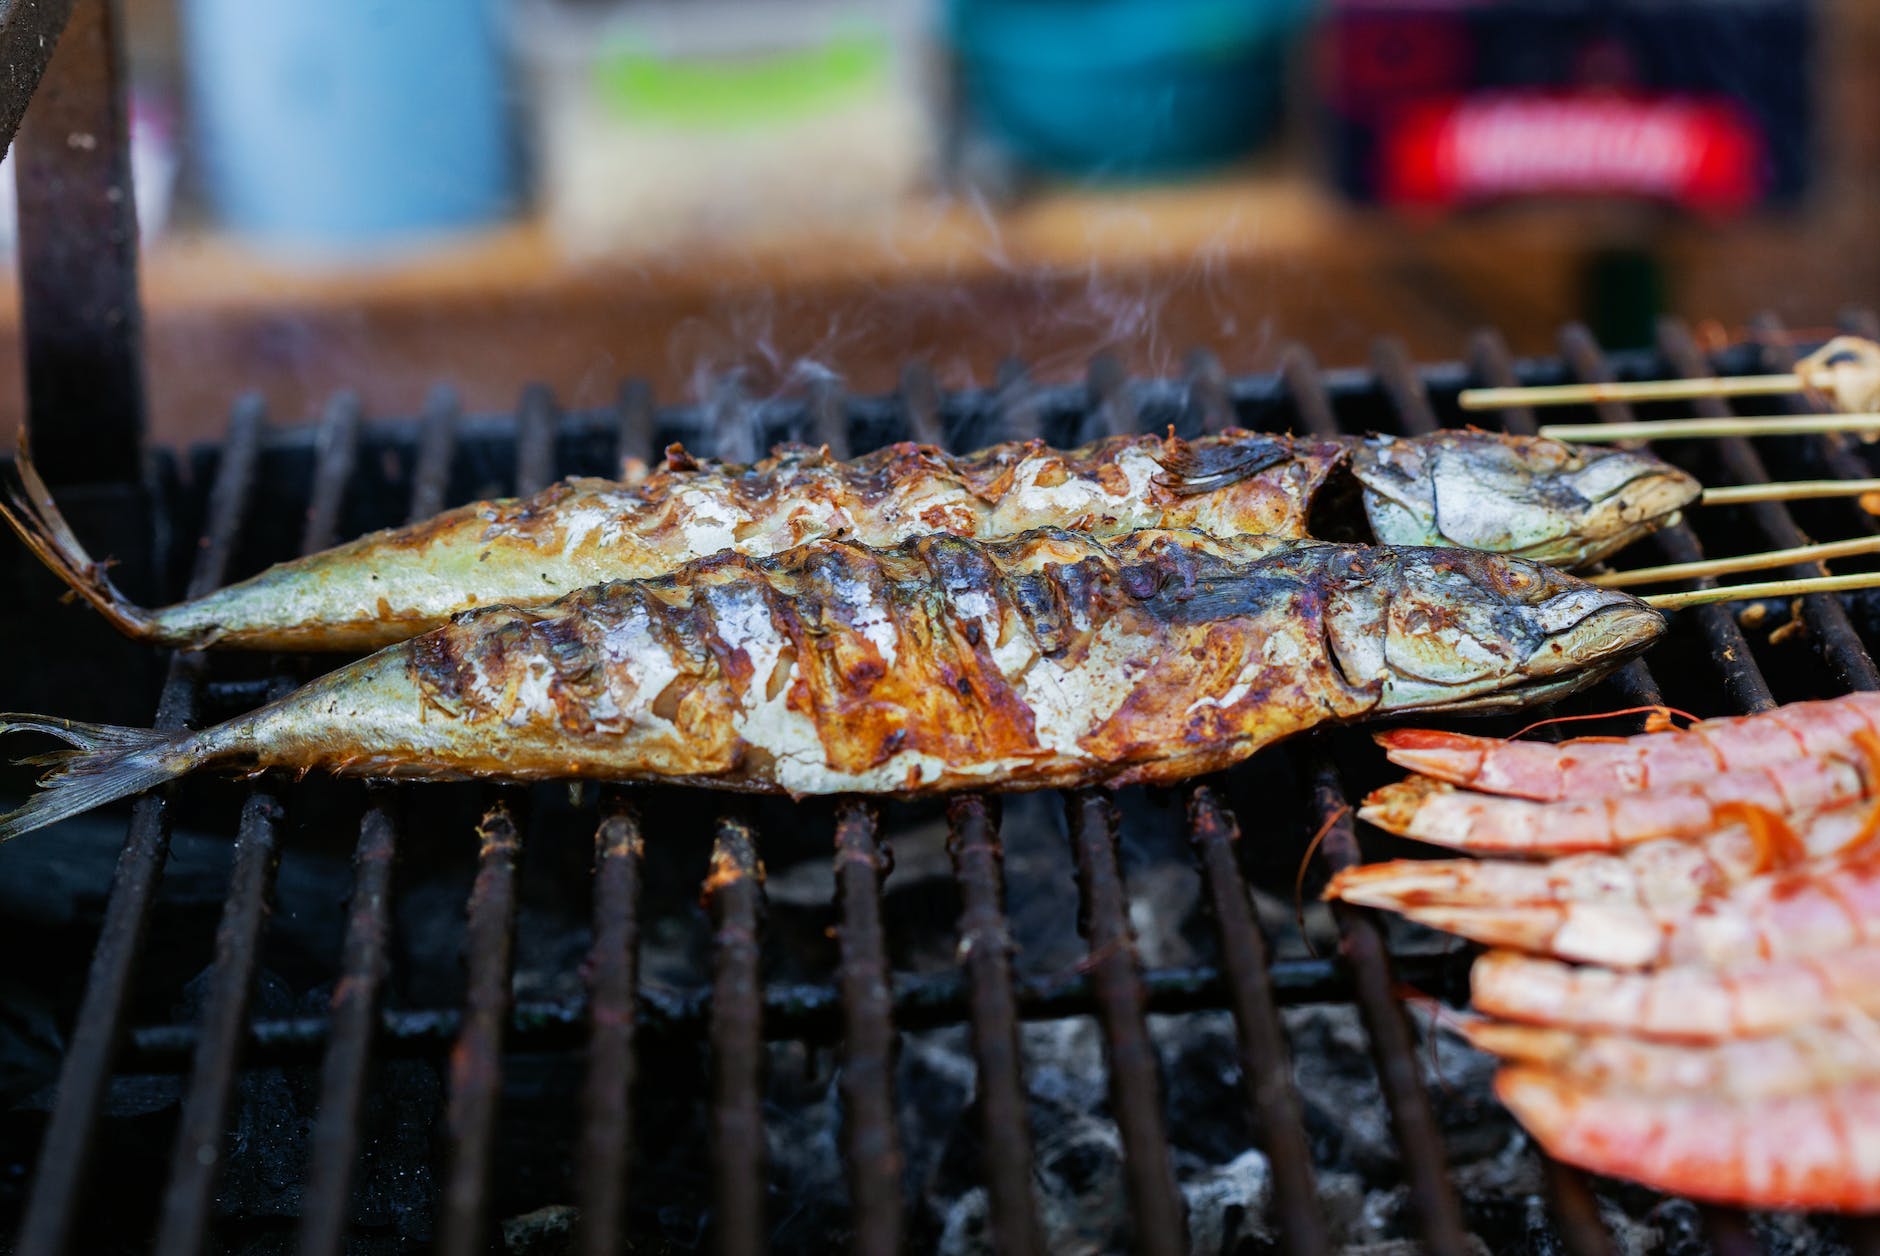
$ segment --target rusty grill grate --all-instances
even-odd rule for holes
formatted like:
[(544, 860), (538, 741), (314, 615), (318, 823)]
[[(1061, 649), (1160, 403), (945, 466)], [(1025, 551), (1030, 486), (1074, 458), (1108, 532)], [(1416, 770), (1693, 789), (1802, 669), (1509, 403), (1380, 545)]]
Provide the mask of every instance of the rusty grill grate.
[[(967, 1025), (990, 1243), (1001, 1253), (1043, 1252), (1019, 1022), (1089, 1015), (1101, 1030), (1135, 1247), (1160, 1254), (1188, 1248), (1150, 1014), (1226, 1008), (1237, 1031), (1239, 1086), (1271, 1168), (1271, 1212), (1280, 1248), (1298, 1254), (1331, 1248), (1280, 1007), (1310, 1002), (1354, 1002), (1362, 1015), (1420, 1240), (1435, 1254), (1472, 1248), (1401, 989), (1455, 993), (1468, 957), (1400, 946), (1401, 932), (1359, 910), (1334, 911), (1337, 956), (1296, 955), (1265, 936), (1250, 893), (1322, 830), (1311, 883), (1361, 857), (1346, 805), (1355, 738), (1319, 735), (1262, 756), (1298, 797), (1256, 798), (1257, 822), (1238, 820), (1229, 804), (1246, 770), (1181, 791), (1191, 848), (1215, 934), (1212, 960), (1186, 968), (1146, 966), (1137, 955), (1116, 806), (1098, 793), (1064, 799), (1087, 962), (1046, 979), (1013, 964), (1013, 911), (1038, 889), (1004, 870), (999, 800), (960, 796), (946, 809), (958, 962), (941, 970), (897, 971), (885, 901), (896, 809), (847, 802), (831, 816), (836, 951), (832, 981), (767, 980), (764, 852), (808, 821), (697, 793), (684, 806), (717, 808), (702, 886), (710, 941), (692, 985), (648, 980), (639, 969), (671, 878), (673, 810), (656, 791), (607, 791), (573, 809), (591, 836), (592, 923), (580, 994), (517, 996), (517, 949), (529, 942), (526, 875), (545, 791), (470, 788), (470, 819), (413, 788), (342, 791), (317, 802), (278, 780), (227, 788), (195, 780), (133, 804), (28, 1184), (17, 1196), (17, 1251), (42, 1256), (76, 1248), (103, 1184), (91, 1180), (114, 1078), (168, 1073), (180, 1084), (171, 1148), (142, 1231), (163, 1254), (244, 1245), (216, 1228), (215, 1196), (235, 1157), (244, 1071), (287, 1061), (306, 1066), (317, 1092), (297, 1200), (298, 1250), (313, 1256), (346, 1250), (384, 1066), (412, 1054), (446, 1059), (435, 1197), (426, 1231), (451, 1255), (489, 1247), (494, 1176), (531, 1167), (500, 1164), (505, 1083), (533, 1056), (584, 1056), (569, 1175), (582, 1252), (622, 1251), (636, 1170), (629, 1133), (657, 1075), (640, 1076), (652, 1046), (669, 1038), (706, 1044), (712, 1244), (727, 1254), (760, 1250), (767, 1240), (765, 1042), (836, 1044), (852, 1251), (894, 1252), (910, 1234), (895, 1090), (896, 1035), (936, 1025)], [(440, 392), (417, 421), (370, 422), (343, 396), (311, 428), (271, 430), (257, 405), (237, 405), (223, 443), (190, 454), (190, 477), (160, 453), (140, 473), (136, 235), (112, 5), (105, 0), (0, 5), (0, 139), (19, 133), (21, 265), (29, 402), (48, 479), (107, 481), (90, 514), (154, 551), (163, 592), (203, 592), (263, 561), (498, 489), (531, 492), (563, 472), (609, 473), (625, 454), (649, 460), (669, 438), (740, 460), (781, 436), (825, 442), (840, 456), (904, 437), (959, 448), (1038, 434), (1061, 444), (1143, 428), (1423, 431), (1458, 418), (1450, 402), (1462, 385), (1785, 369), (1794, 355), (1768, 319), (1752, 344), (1707, 357), (1680, 324), (1665, 323), (1654, 350), (1607, 354), (1580, 328), (1561, 333), (1558, 359), (1516, 363), (1492, 331), (1471, 340), (1465, 363), (1415, 367), (1395, 342), (1380, 342), (1369, 369), (1326, 372), (1296, 347), (1273, 375), (1231, 380), (1203, 353), (1180, 380), (1138, 381), (1103, 359), (1080, 386), (1040, 386), (1014, 363), (991, 391), (947, 395), (917, 366), (894, 398), (853, 398), (825, 379), (800, 398), (754, 402), (728, 382), (695, 407), (659, 408), (645, 386), (629, 385), (607, 413), (562, 414), (544, 389), (526, 391), (513, 418), (467, 418)], [(1682, 616), (1676, 647), (1629, 666), (1592, 699), (1627, 706), (1690, 693), (1708, 709), (1762, 710), (1777, 700), (1880, 687), (1867, 644), (1880, 628), (1880, 598), (1812, 596), (1795, 612), (1809, 644), (1778, 646), (1715, 605)], [(299, 830), (339, 827), (351, 848), (352, 889), (320, 982), (332, 996), (313, 1014), (252, 1013), (282, 862)], [(172, 823), (220, 814), (235, 840), (196, 1014), (166, 1024), (147, 1016), (148, 930), (171, 857)], [(396, 867), (472, 843), (460, 1001), (392, 998), (400, 923)], [(167, 661), (154, 721), (171, 729), (251, 705), (305, 674), (299, 659), (243, 663), (182, 654)], [(1738, 529), (1770, 547), (1877, 525), (1845, 504), (1750, 507), (1659, 534), (1653, 544), (1672, 562), (1733, 545)], [(1755, 482), (1777, 474), (1872, 476), (1862, 449), (1836, 436), (1719, 445), (1692, 454), (1707, 481)], [(1551, 1164), (1549, 1241), (1577, 1254), (1615, 1250), (1587, 1179)], [(135, 656), (77, 628), (42, 684), (74, 690), (93, 671), (118, 676)], [(0, 626), (25, 660), (72, 624), (23, 606)], [(1703, 1224), (1715, 1251), (1757, 1251), (1758, 1234), (1744, 1215), (1711, 1208)], [(1876, 1231), (1852, 1222), (1835, 1231), (1853, 1249), (1880, 1252)], [(1861, 311), (1848, 329), (1875, 337), (1880, 321)], [(1510, 430), (1532, 431), (1532, 414), (1501, 415)]]
[[(1027, 1122), (1020, 1020), (1091, 1015), (1101, 1031), (1136, 1248), (1159, 1254), (1189, 1249), (1148, 1013), (1227, 1008), (1238, 1034), (1239, 1084), (1271, 1166), (1271, 1215), (1283, 1250), (1307, 1254), (1331, 1249), (1279, 1008), (1291, 1002), (1354, 1001), (1363, 1017), (1421, 1241), (1436, 1254), (1472, 1249), (1401, 987), (1455, 992), (1468, 956), (1397, 948), (1382, 922), (1357, 909), (1336, 910), (1337, 956), (1275, 956), (1249, 901), (1248, 847), (1269, 842), (1294, 853), (1323, 828), (1314, 881), (1361, 858), (1346, 804), (1350, 735), (1329, 735), (1279, 748), (1302, 797), (1249, 823), (1228, 809), (1231, 781), (1203, 782), (1182, 793), (1192, 850), (1216, 936), (1213, 962), (1181, 969), (1144, 966), (1135, 950), (1114, 802), (1094, 792), (1064, 798), (1088, 962), (1053, 981), (1015, 973), (1006, 900), (1032, 891), (1003, 874), (998, 799), (962, 795), (947, 808), (958, 962), (949, 972), (894, 972), (883, 906), (894, 817), (866, 802), (841, 802), (832, 815), (836, 963), (830, 983), (766, 982), (764, 852), (778, 825), (723, 797), (692, 792), (691, 807), (719, 807), (702, 894), (711, 922), (708, 968), (691, 988), (641, 981), (638, 959), (660, 834), (634, 792), (603, 791), (579, 810), (593, 833), (591, 943), (580, 997), (518, 1001), (512, 995), (521, 856), (540, 791), (482, 789), (463, 942), (466, 988), (461, 1006), (387, 1007), (383, 994), (393, 948), (394, 863), (412, 847), (472, 841), (414, 806), (426, 785), (351, 794), (353, 884), (325, 1013), (287, 1018), (249, 1015), (292, 791), (266, 778), (242, 788), (230, 875), (198, 1018), (185, 1023), (129, 1026), (142, 940), (168, 856), (169, 814), (198, 784), (136, 801), (26, 1200), (16, 1251), (38, 1255), (72, 1248), (113, 1074), (183, 1073), (181, 1113), (152, 1233), (162, 1254), (206, 1250), (241, 1068), (287, 1059), (318, 1063), (318, 1116), (307, 1138), (299, 1250), (312, 1256), (344, 1250), (376, 1058), (448, 1052), (435, 1223), (438, 1250), (464, 1254), (488, 1247), (506, 1056), (580, 1051), (584, 1058), (570, 1196), (578, 1203), (580, 1251), (621, 1251), (634, 1170), (629, 1141), (643, 1034), (690, 1036), (707, 1044), (713, 1244), (726, 1254), (762, 1251), (767, 1238), (764, 1042), (783, 1037), (836, 1045), (852, 1251), (900, 1251), (908, 1229), (894, 1091), (896, 1032), (959, 1021), (969, 1024), (990, 1241), (1003, 1254), (1045, 1251)], [(366, 423), (356, 402), (340, 397), (311, 428), (270, 430), (257, 405), (238, 404), (222, 444), (193, 453), (207, 493), (174, 492), (176, 518), (203, 520), (187, 588), (219, 585), (296, 504), (306, 503), (298, 549), (320, 549), (344, 533), (360, 498), (402, 493), (408, 517), (428, 516), (493, 470), (525, 493), (568, 471), (603, 472), (625, 455), (651, 459), (665, 440), (744, 453), (783, 436), (821, 440), (843, 454), (910, 436), (965, 447), (1026, 430), (1062, 443), (1141, 428), (1425, 431), (1456, 417), (1451, 401), (1462, 385), (1785, 369), (1791, 355), (1771, 320), (1758, 343), (1707, 357), (1679, 323), (1664, 324), (1655, 351), (1604, 354), (1582, 328), (1562, 332), (1559, 359), (1516, 363), (1493, 332), (1473, 339), (1466, 363), (1415, 367), (1387, 340), (1367, 370), (1324, 371), (1297, 346), (1273, 375), (1230, 380), (1200, 354), (1180, 381), (1133, 381), (1101, 361), (1081, 386), (1038, 386), (1015, 369), (994, 391), (944, 394), (916, 367), (895, 398), (849, 398), (827, 380), (802, 398), (658, 408), (646, 387), (628, 386), (610, 411), (563, 415), (545, 390), (528, 389), (514, 418), (464, 418), (441, 392), (419, 420)], [(1748, 712), (1784, 698), (1880, 687), (1869, 649), (1876, 606), (1815, 596), (1799, 604), (1809, 648), (1775, 649), (1722, 606), (1687, 614), (1677, 631), (1703, 648), (1680, 652), (1666, 677), (1636, 662), (1589, 700), (1607, 706), (1654, 702), (1676, 686)], [(253, 702), (295, 681), (304, 663), (276, 659), (259, 668), (185, 654), (170, 660), (155, 721), (170, 728)], [(1858, 447), (1824, 436), (1718, 446), (1706, 476), (1747, 482), (1804, 469), (1850, 477), (1871, 475)], [(1549, 1165), (1552, 1233), (1573, 1253), (1614, 1251), (1585, 1178)], [(1717, 542), (1746, 522), (1757, 546), (1799, 545), (1803, 529), (1783, 505), (1707, 520)], [(1747, 1218), (1712, 1208), (1703, 1217), (1716, 1251), (1758, 1250)], [(1699, 535), (1686, 524), (1654, 539), (1667, 561), (1698, 557)], [(1820, 521), (1844, 531), (1863, 514), (1828, 503)], [(1853, 1247), (1880, 1251), (1870, 1230), (1843, 1226)], [(1532, 415), (1510, 412), (1508, 428), (1532, 431)], [(1873, 335), (1874, 317), (1860, 313), (1849, 326)]]

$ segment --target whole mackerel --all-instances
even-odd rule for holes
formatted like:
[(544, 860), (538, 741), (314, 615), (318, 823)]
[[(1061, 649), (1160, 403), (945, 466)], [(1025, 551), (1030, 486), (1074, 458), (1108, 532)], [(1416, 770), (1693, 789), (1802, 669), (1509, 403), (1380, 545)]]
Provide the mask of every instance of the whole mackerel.
[(1171, 436), (1118, 436), (1063, 453), (1031, 440), (957, 458), (933, 447), (899, 443), (848, 463), (832, 460), (823, 450), (791, 445), (752, 467), (695, 460), (675, 445), (660, 468), (636, 483), (570, 478), (530, 498), (479, 502), (281, 565), (196, 600), (150, 611), (128, 603), (65, 523), (23, 452), (18, 467), (23, 484), (5, 518), (38, 556), (128, 635), (166, 645), (274, 650), (366, 650), (393, 643), (439, 626), (461, 610), (495, 604), (534, 606), (605, 580), (657, 576), (721, 551), (762, 558), (807, 541), (838, 537), (881, 548), (930, 532), (994, 542), (1040, 527), (1063, 527), (1103, 539), (1144, 528), (1191, 529), (1221, 537), (1264, 535), (1464, 547), (1573, 568), (1592, 563), (1669, 522), (1701, 492), (1695, 480), (1649, 454), (1464, 430), (1413, 437), (1292, 438), (1232, 430), (1190, 441)]
[(766, 560), (725, 552), (664, 577), (606, 583), (540, 608), (491, 607), (337, 669), (289, 696), (217, 727), (175, 735), (8, 715), (0, 730), (41, 730), (78, 746), (22, 809), (0, 819), (0, 837), (14, 836), (203, 767), (317, 769), (370, 777), (667, 781), (746, 791), (915, 795), (961, 788), (1015, 790), (1088, 784), (1164, 783), (1225, 767), (1279, 739), (1317, 725), (1399, 713), (1504, 709), (1563, 694), (1596, 679), (1655, 640), (1665, 621), (1642, 602), (1526, 561), (1466, 551), (1141, 531), (1107, 544), (1082, 533), (1050, 528), (988, 545), (938, 533), (880, 551), (845, 541), (815, 541)]

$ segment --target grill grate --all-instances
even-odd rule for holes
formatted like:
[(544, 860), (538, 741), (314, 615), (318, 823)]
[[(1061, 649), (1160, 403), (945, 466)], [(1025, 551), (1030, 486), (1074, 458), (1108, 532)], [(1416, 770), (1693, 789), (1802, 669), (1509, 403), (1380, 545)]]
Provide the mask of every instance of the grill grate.
[[(467, 991), (462, 1009), (383, 1007), (395, 931), (393, 869), (415, 827), (392, 787), (370, 789), (357, 810), (351, 897), (325, 1015), (251, 1019), (248, 1011), (284, 832), (283, 791), (264, 782), (247, 790), (199, 1022), (125, 1028), (142, 936), (169, 849), (165, 795), (135, 802), (19, 1233), (20, 1253), (67, 1251), (113, 1071), (187, 1071), (182, 1113), (154, 1235), (160, 1252), (204, 1250), (239, 1068), (286, 1060), (319, 1061), (319, 1111), (310, 1138), (300, 1249), (311, 1256), (344, 1251), (374, 1056), (449, 1051), (445, 1153), (435, 1223), (443, 1252), (486, 1250), (507, 1057), (586, 1048), (574, 1181), (582, 1251), (620, 1251), (634, 1169), (629, 1144), (641, 1058), (656, 1038), (693, 1035), (709, 1043), (712, 1241), (722, 1253), (760, 1252), (768, 1239), (764, 1089), (767, 1038), (839, 1044), (841, 1130), (855, 1252), (898, 1251), (910, 1231), (894, 1082), (898, 1031), (968, 1023), (990, 1241), (1003, 1254), (1044, 1251), (1018, 1022), (1090, 1014), (1100, 1026), (1136, 1246), (1147, 1253), (1188, 1249), (1149, 1013), (1226, 1007), (1237, 1030), (1241, 1088), (1272, 1170), (1272, 1219), (1288, 1253), (1325, 1252), (1331, 1244), (1278, 1006), (1313, 1001), (1354, 1001), (1363, 1017), (1419, 1235), (1430, 1252), (1464, 1253), (1472, 1246), (1399, 984), (1454, 994), (1467, 956), (1392, 949), (1384, 924), (1364, 910), (1336, 907), (1337, 958), (1275, 957), (1248, 898), (1249, 844), (1221, 786), (1182, 790), (1192, 850), (1212, 919), (1219, 962), (1194, 968), (1146, 967), (1134, 943), (1114, 802), (1093, 792), (1066, 798), (1087, 960), (1076, 973), (1049, 979), (1015, 973), (997, 799), (961, 795), (947, 807), (948, 849), (958, 900), (958, 964), (949, 972), (895, 972), (883, 896), (894, 818), (871, 804), (843, 803), (834, 814), (835, 970), (831, 984), (764, 980), (764, 845), (778, 835), (753, 804), (699, 794), (719, 809), (702, 894), (711, 918), (709, 981), (681, 991), (642, 982), (638, 954), (656, 881), (636, 796), (603, 790), (593, 825), (592, 936), (581, 997), (515, 998), (521, 865), (535, 794), (509, 788), (484, 790), (465, 934)], [(411, 458), (408, 517), (427, 517), (455, 497), (454, 467), (512, 468), (518, 492), (546, 486), (563, 466), (651, 458), (664, 439), (748, 451), (785, 435), (812, 436), (841, 453), (909, 436), (963, 446), (1025, 431), (1062, 443), (1141, 428), (1285, 427), (1326, 435), (1360, 426), (1431, 431), (1458, 386), (1708, 371), (1711, 367), (1681, 324), (1665, 323), (1653, 353), (1605, 354), (1582, 328), (1562, 333), (1560, 361), (1516, 363), (1492, 331), (1470, 341), (1467, 364), (1416, 367), (1396, 341), (1379, 341), (1368, 371), (1327, 372), (1295, 346), (1273, 376), (1230, 380), (1202, 353), (1179, 381), (1130, 381), (1112, 360), (1094, 362), (1081, 386), (1042, 386), (1014, 365), (988, 393), (943, 394), (925, 369), (909, 367), (896, 398), (849, 398), (833, 379), (814, 382), (804, 400), (751, 401), (728, 384), (700, 408), (658, 408), (646, 387), (630, 384), (607, 414), (562, 415), (545, 389), (526, 390), (513, 423), (464, 417), (441, 390), (416, 424), (366, 425), (355, 401), (338, 398), (312, 431), (269, 432), (257, 406), (237, 405), (219, 452), (189, 589), (201, 593), (229, 577), (239, 541), (286, 465), (310, 467), (310, 504), (299, 548), (322, 548), (344, 532), (348, 499), (385, 449)], [(1277, 753), (1302, 788), (1307, 829), (1324, 829), (1316, 875), (1360, 860), (1337, 738), (1312, 737)], [(262, 679), (210, 678), (212, 659), (179, 655), (170, 662), (156, 720), (172, 729), (292, 684), (298, 665), (277, 660)], [(1690, 664), (1743, 711), (1772, 706), (1776, 691), (1730, 609), (1710, 606), (1687, 617), (1709, 656)], [(1818, 690), (1880, 687), (1856, 619), (1839, 599), (1810, 597), (1800, 613), (1824, 666)], [(1719, 479), (1766, 480), (1766, 456), (1848, 477), (1870, 474), (1854, 446), (1829, 436), (1717, 448)], [(1547, 1166), (1554, 1233), (1575, 1254), (1612, 1251), (1589, 1181), (1573, 1169)], [(1785, 506), (1747, 511), (1758, 544), (1799, 545), (1804, 529)], [(1716, 1208), (1702, 1214), (1716, 1251), (1758, 1250), (1747, 1218)], [(1767, 347), (1723, 355), (1722, 370), (1781, 369), (1792, 355), (1766, 319)], [(1627, 704), (1659, 700), (1662, 679), (1640, 661), (1610, 682)], [(1700, 557), (1699, 536), (1686, 524), (1657, 536), (1667, 561)], [(1880, 1250), (1870, 1228), (1844, 1229), (1858, 1250)], [(1509, 430), (1533, 431), (1532, 414), (1505, 414)]]

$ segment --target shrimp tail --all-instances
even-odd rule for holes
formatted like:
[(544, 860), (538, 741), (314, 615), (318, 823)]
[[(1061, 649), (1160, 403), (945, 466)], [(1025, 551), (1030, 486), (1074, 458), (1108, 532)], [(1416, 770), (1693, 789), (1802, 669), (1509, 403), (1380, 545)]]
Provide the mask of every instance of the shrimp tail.
[(34, 732), (52, 735), (75, 748), (20, 761), (53, 767), (40, 781), (41, 789), (16, 810), (0, 816), (0, 843), (160, 785), (193, 769), (207, 759), (199, 734), (188, 732), (172, 735), (152, 730), (86, 723), (32, 715), (0, 714), (0, 733)]
[(19, 483), (9, 486), (10, 506), (0, 502), (0, 515), (27, 547), (79, 597), (90, 603), (119, 630), (134, 639), (155, 639), (159, 629), (152, 615), (129, 600), (107, 577), (107, 564), (91, 558), (59, 510), (32, 462), (25, 437), (22, 433), (14, 464)]

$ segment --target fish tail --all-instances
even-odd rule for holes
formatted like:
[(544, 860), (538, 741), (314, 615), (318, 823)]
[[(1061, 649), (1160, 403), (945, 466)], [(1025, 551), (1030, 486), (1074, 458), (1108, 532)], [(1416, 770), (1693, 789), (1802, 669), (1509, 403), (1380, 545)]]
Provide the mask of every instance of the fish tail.
[(96, 724), (23, 714), (0, 714), (0, 735), (13, 732), (37, 732), (57, 737), (75, 748), (20, 761), (53, 767), (40, 781), (41, 789), (18, 809), (0, 816), (0, 842), (165, 783), (199, 765), (204, 759), (196, 733), (167, 734), (153, 730)]
[(89, 555), (57, 507), (32, 462), (23, 432), (14, 463), (19, 483), (9, 486), (10, 506), (0, 502), (0, 515), (32, 552), (78, 596), (87, 601), (121, 631), (134, 638), (147, 639), (157, 636), (157, 625), (149, 612), (133, 604), (117, 589), (106, 574), (107, 566)]

